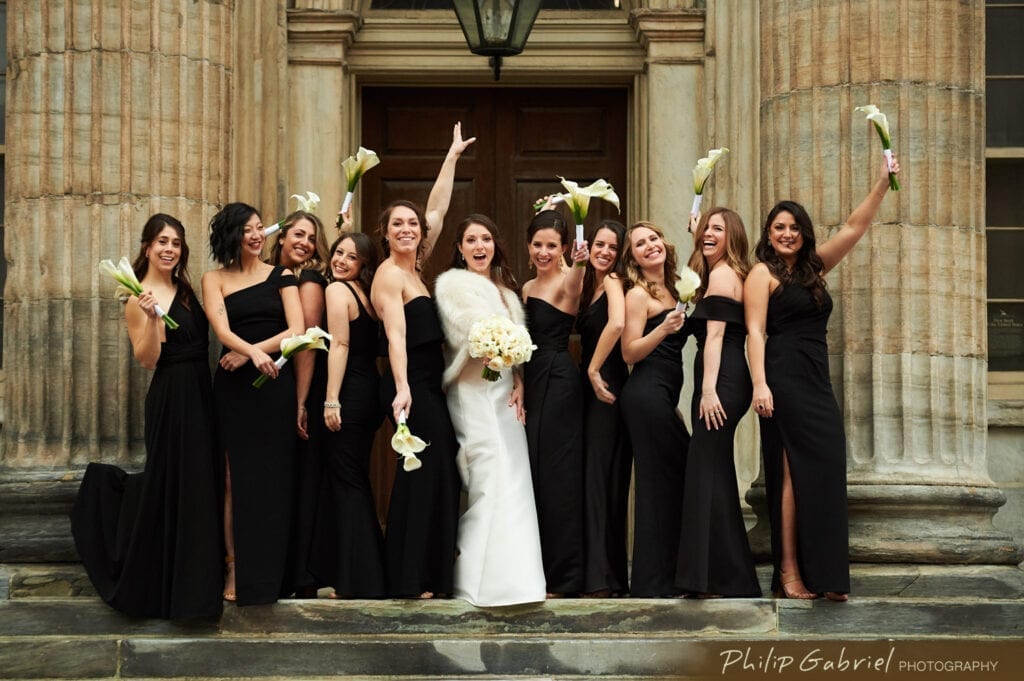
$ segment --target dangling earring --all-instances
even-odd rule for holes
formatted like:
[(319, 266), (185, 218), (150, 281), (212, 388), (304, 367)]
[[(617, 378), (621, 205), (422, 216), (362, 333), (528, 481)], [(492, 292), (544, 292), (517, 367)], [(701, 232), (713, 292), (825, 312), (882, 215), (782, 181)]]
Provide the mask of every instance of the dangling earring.
[(464, 263), (466, 262), (464, 255), (462, 252), (459, 252), (459, 260)]

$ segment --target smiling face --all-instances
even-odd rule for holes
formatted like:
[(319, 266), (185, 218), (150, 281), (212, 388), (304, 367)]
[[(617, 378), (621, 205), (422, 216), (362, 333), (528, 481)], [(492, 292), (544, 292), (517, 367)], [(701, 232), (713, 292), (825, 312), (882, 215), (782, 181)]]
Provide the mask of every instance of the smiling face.
[(278, 264), (290, 268), (296, 268), (303, 264), (316, 253), (317, 228), (310, 219), (300, 218), (288, 228), (281, 238), (281, 250)]
[(486, 276), (490, 274), (490, 269), (495, 253), (495, 244), (494, 237), (488, 228), (478, 223), (471, 223), (465, 230), (459, 245), (459, 250), (469, 270)]
[(703, 256), (710, 267), (719, 261), (727, 252), (727, 227), (725, 219), (722, 213), (717, 213), (709, 217), (705, 229), (696, 237)]
[(397, 205), (391, 211), (387, 222), (386, 239), (391, 252), (398, 253), (416, 253), (422, 237), (422, 227), (415, 211), (405, 205)]
[(254, 213), (250, 217), (244, 225), (241, 243), (241, 248), (243, 255), (247, 255), (258, 258), (265, 242), (266, 238), (263, 224), (259, 215)]
[(772, 221), (768, 230), (769, 242), (776, 253), (782, 260), (790, 264), (796, 260), (803, 245), (803, 237), (801, 228), (792, 213), (783, 210), (778, 213)]
[(664, 264), (666, 256), (665, 244), (658, 233), (648, 227), (640, 226), (632, 229), (629, 236), (630, 242), (630, 251), (633, 259), (641, 269), (660, 269)]
[(340, 241), (331, 255), (330, 264), (332, 276), (335, 281), (352, 281), (357, 279), (362, 269), (362, 264), (354, 240), (348, 236)]
[(606, 274), (614, 268), (619, 254), (619, 246), (617, 234), (607, 227), (602, 227), (595, 233), (590, 251), (590, 263), (598, 273)]
[(566, 252), (567, 245), (563, 243), (559, 231), (553, 228), (543, 228), (537, 230), (533, 235), (528, 245), (530, 259), (539, 273), (553, 268), (557, 269), (561, 266), (559, 262)]
[(162, 272), (172, 273), (180, 261), (182, 253), (182, 241), (177, 231), (172, 226), (165, 226), (150, 243), (146, 250), (146, 256), (149, 267)]

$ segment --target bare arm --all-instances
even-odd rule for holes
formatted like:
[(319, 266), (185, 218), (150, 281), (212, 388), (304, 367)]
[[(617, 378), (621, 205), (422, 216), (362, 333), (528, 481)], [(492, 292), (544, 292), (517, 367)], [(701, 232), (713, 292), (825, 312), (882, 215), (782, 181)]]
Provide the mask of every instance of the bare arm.
[(406, 349), (406, 323), (402, 296), (403, 284), (403, 274), (395, 267), (382, 267), (376, 274), (371, 290), (372, 302), (383, 324), (388, 343), (388, 353), (391, 372), (396, 386), (396, 394), (392, 404), (393, 416), (397, 423), (399, 415), (403, 409), (410, 416), (412, 401), (407, 372), (408, 360)]
[(595, 348), (594, 354), (589, 365), (586, 369), (589, 380), (598, 399), (609, 404), (614, 403), (616, 397), (609, 389), (600, 372), (602, 367), (622, 335), (625, 324), (625, 299), (621, 282), (615, 276), (607, 276), (604, 281), (604, 288), (608, 311), (608, 321), (602, 331)]
[(685, 319), (683, 313), (677, 310), (671, 311), (660, 324), (644, 336), (643, 332), (648, 318), (648, 308), (649, 294), (640, 287), (634, 287), (625, 296), (625, 324), (621, 338), (621, 343), (623, 358), (628, 364), (635, 364), (646, 358), (660, 342), (670, 334), (680, 330)]
[(126, 303), (124, 312), (130, 341), (132, 345), (135, 358), (146, 369), (154, 370), (161, 354), (161, 344), (165, 337), (164, 324), (161, 318), (155, 311), (156, 299), (151, 292), (143, 292), (139, 299), (134, 296), (130, 297)]
[(425, 217), (429, 228), (426, 239), (424, 260), (428, 259), (444, 227), (444, 219), (449, 207), (454, 185), (455, 168), (461, 155), (469, 145), (476, 141), (475, 137), (466, 140), (462, 140), (461, 121), (454, 125), (451, 145), (428, 198)]
[(753, 401), (755, 410), (760, 416), (771, 417), (773, 409), (773, 398), (766, 381), (765, 362), (766, 325), (768, 301), (771, 291), (772, 278), (770, 272), (762, 262), (753, 267), (744, 284), (744, 299), (745, 319), (748, 333), (747, 344), (748, 361), (753, 385)]
[[(325, 402), (340, 403), (340, 395), (349, 353), (350, 331), (350, 302), (353, 298), (351, 292), (342, 284), (328, 286), (326, 293), (326, 300), (328, 331), (332, 337), (328, 358), (328, 372)], [(340, 407), (330, 407), (324, 406), (323, 411), (326, 427), (335, 432), (340, 430), (342, 421)]]
[[(567, 304), (569, 309), (574, 313), (578, 309), (586, 268), (586, 262), (589, 257), (589, 245), (585, 240), (578, 248), (574, 240), (570, 247), (573, 266), (563, 271), (562, 288), (560, 292), (560, 303)], [(565, 262), (561, 258), (559, 262)]]
[[(874, 219), (882, 201), (889, 189), (889, 172), (887, 162), (883, 159), (881, 172), (870, 192), (854, 210), (845, 223), (835, 235), (817, 248), (817, 253), (822, 259), (824, 266), (823, 274), (836, 267), (864, 235)], [(893, 172), (899, 173), (898, 161), (893, 157)]]
[[(707, 334), (704, 345), (703, 356), (703, 382), (701, 388), (701, 399), (699, 405), (698, 418), (703, 419), (708, 430), (721, 428), (728, 417), (717, 393), (717, 382), (720, 369), (726, 322), (709, 319), (707, 323)], [(729, 267), (722, 266), (711, 269), (706, 295), (724, 296), (735, 300), (737, 295), (742, 297), (742, 283), (738, 274)]]
[[(320, 350), (306, 350), (297, 354), (294, 358), (297, 401), (297, 428), (299, 436), (303, 439), (308, 439), (306, 405), (316, 360), (315, 353)], [(303, 330), (317, 326), (321, 323), (323, 316), (324, 304), (324, 289), (320, 284), (314, 281), (302, 281), (298, 287), (298, 291), (303, 320)]]

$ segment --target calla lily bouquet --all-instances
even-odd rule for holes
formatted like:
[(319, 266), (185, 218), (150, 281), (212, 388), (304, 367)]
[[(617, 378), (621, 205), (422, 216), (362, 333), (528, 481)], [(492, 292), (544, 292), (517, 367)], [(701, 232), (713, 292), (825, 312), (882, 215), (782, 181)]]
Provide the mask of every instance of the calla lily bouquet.
[(537, 350), (526, 328), (501, 315), (495, 315), (473, 323), (468, 336), (469, 355), (474, 358), (487, 358), (487, 363), (482, 372), (482, 377), (489, 381), (498, 381), (501, 371), (531, 360), (533, 350)]
[(722, 147), (722, 148), (709, 150), (707, 157), (701, 158), (693, 168), (694, 190), (695, 194), (691, 210), (691, 215), (698, 215), (703, 197), (703, 193), (707, 182), (715, 166), (721, 157), (730, 151), (728, 148)]
[(410, 473), (422, 467), (422, 461), (415, 455), (424, 450), (430, 444), (412, 434), (406, 422), (406, 414), (403, 409), (400, 413), (397, 429), (391, 440), (391, 447), (403, 458), (403, 470)]
[[(299, 194), (293, 194), (290, 198), (297, 199), (297, 209), (309, 213), (315, 213), (321, 200), (319, 196), (311, 191), (307, 191), (305, 197)], [(270, 236), (281, 228), (283, 220), (275, 223), (265, 228), (265, 235)]]
[[(142, 294), (143, 290), (142, 286), (135, 274), (127, 257), (122, 257), (116, 267), (110, 259), (101, 260), (99, 264), (99, 271), (110, 276), (118, 283), (116, 291), (118, 296), (126, 298), (133, 295), (137, 297)], [(180, 327), (177, 323), (156, 304), (154, 308), (169, 330), (174, 330)]]
[(362, 176), (368, 171), (380, 163), (378, 155), (373, 151), (360, 146), (356, 155), (347, 157), (342, 163), (342, 168), (345, 175), (347, 192), (339, 212), (339, 216), (347, 211), (352, 201), (354, 190)]
[(873, 104), (856, 107), (853, 111), (865, 113), (868, 120), (872, 122), (881, 140), (883, 148), (883, 153), (886, 159), (890, 171), (889, 176), (889, 185), (891, 190), (895, 191), (899, 191), (900, 187), (896, 176), (892, 171), (892, 162), (891, 139), (887, 116), (882, 112)]
[[(324, 340), (333, 340), (330, 334), (317, 327), (307, 328), (304, 334), (282, 339), (280, 346), (282, 355), (275, 361), (275, 365), (280, 370), (293, 355), (304, 350), (311, 349), (328, 350)], [(262, 374), (251, 384), (256, 388), (261, 388), (269, 379), (269, 375)]]
[(678, 297), (678, 301), (676, 305), (676, 310), (685, 312), (688, 304), (691, 302), (701, 284), (701, 278), (695, 271), (688, 267), (685, 267), (680, 273), (680, 279), (675, 283), (675, 287)]
[(618, 211), (620, 207), (620, 201), (612, 186), (605, 179), (599, 179), (586, 187), (581, 187), (577, 183), (560, 176), (561, 183), (567, 192), (552, 200), (556, 203), (564, 202), (573, 214), (576, 227), (576, 242), (578, 247), (584, 241), (584, 221), (588, 212), (590, 198), (597, 198), (605, 200), (615, 206)]

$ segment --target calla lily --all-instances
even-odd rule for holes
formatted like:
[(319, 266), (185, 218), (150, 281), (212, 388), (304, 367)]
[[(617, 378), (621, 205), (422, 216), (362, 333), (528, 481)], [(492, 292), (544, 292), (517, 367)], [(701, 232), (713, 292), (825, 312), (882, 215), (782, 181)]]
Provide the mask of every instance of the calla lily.
[(693, 205), (691, 209), (691, 215), (698, 215), (702, 197), (706, 183), (719, 159), (724, 155), (729, 152), (729, 148), (721, 147), (723, 148), (709, 150), (707, 157), (699, 159), (693, 169), (694, 189), (695, 195)]
[(315, 213), (321, 199), (317, 194), (311, 191), (307, 191), (305, 197), (299, 194), (293, 194), (290, 198), (296, 199), (298, 203), (298, 209), (308, 213)]
[(576, 242), (580, 245), (583, 241), (583, 224), (588, 212), (590, 198), (600, 198), (612, 204), (619, 210), (620, 206), (619, 199), (612, 186), (605, 179), (599, 179), (586, 187), (580, 187), (577, 183), (559, 176), (562, 184), (568, 192), (562, 196), (562, 200), (572, 212), (576, 226)]
[(679, 279), (675, 284), (675, 288), (679, 298), (675, 309), (685, 311), (687, 305), (693, 298), (701, 284), (701, 277), (689, 267), (684, 267), (681, 273)]
[(346, 212), (350, 206), (355, 188), (362, 176), (368, 171), (380, 163), (378, 155), (373, 151), (360, 146), (356, 155), (346, 158), (342, 163), (342, 167), (346, 180), (347, 192), (339, 214)]
[(881, 140), (885, 157), (890, 170), (889, 179), (890, 189), (894, 191), (898, 191), (900, 187), (895, 174), (891, 172), (892, 166), (891, 137), (887, 117), (878, 107), (872, 104), (856, 107), (854, 112), (862, 112), (866, 114), (866, 118), (873, 124)]
[(404, 459), (403, 468), (407, 473), (422, 468), (422, 462), (415, 454), (421, 452), (430, 444), (412, 434), (406, 422), (405, 410), (400, 412), (398, 425), (391, 441), (391, 447)]
[[(274, 362), (279, 371), (294, 354), (309, 349), (328, 350), (324, 340), (333, 341), (331, 335), (316, 326), (306, 329), (303, 334), (283, 339), (280, 344), (281, 356)], [(262, 374), (252, 382), (253, 387), (260, 388), (269, 380), (269, 375)]]
[[(118, 297), (126, 298), (132, 296), (140, 296), (143, 292), (143, 288), (136, 275), (127, 257), (122, 257), (116, 267), (110, 259), (101, 260), (99, 264), (100, 272), (113, 278), (118, 284), (116, 291)], [(162, 319), (168, 329), (175, 330), (180, 326), (156, 304), (154, 308), (156, 312)]]

